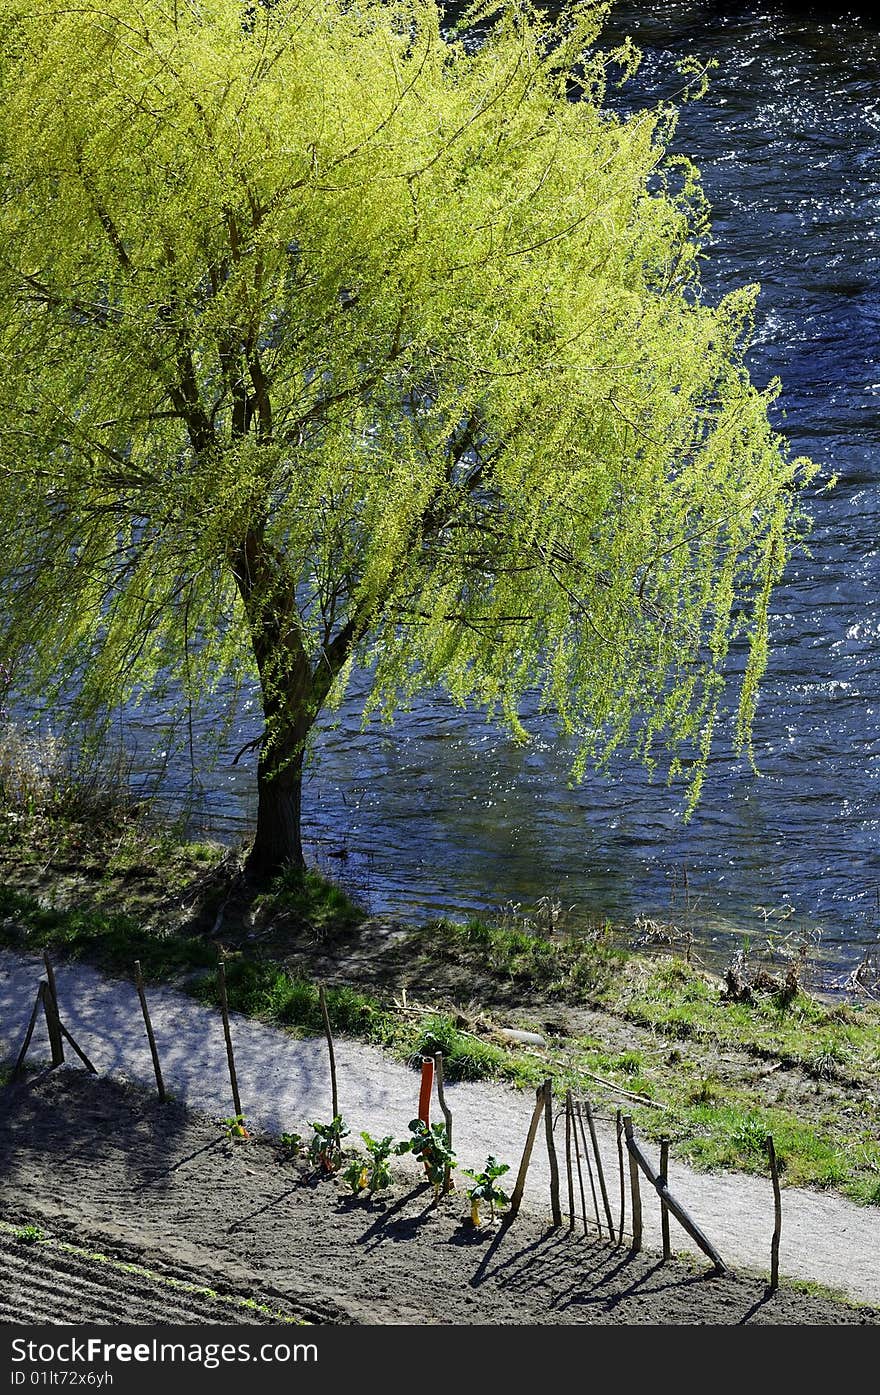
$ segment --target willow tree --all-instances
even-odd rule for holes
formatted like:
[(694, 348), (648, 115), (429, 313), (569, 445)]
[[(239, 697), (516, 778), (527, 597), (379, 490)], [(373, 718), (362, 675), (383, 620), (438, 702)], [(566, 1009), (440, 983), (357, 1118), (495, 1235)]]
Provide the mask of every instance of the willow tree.
[(47, 696), (74, 676), (79, 711), (96, 713), (151, 689), (203, 700), (226, 674), (257, 676), (265, 718), (258, 763), (259, 812), (250, 868), (262, 874), (300, 859), (302, 767), (317, 714), (341, 697), (354, 662), (370, 674), (368, 709), (387, 715), (422, 686), (483, 706), (519, 736), (526, 689), (573, 741), (577, 777), (622, 745), (650, 763), (661, 753), (695, 800), (720, 713), (735, 713), (734, 741), (746, 744), (766, 656), (769, 601), (800, 525), (798, 495), (812, 467), (789, 454), (767, 415), (776, 387), (759, 392), (743, 366), (756, 290), (747, 287), (710, 306), (700, 296), (699, 261), (708, 223), (695, 169), (669, 152), (675, 114), (666, 107), (618, 117), (603, 106), (606, 74), (634, 67), (629, 47), (604, 56), (597, 46), (603, 7), (574, 3), (553, 23), (523, 3), (484, 7), (476, 45), (443, 33), (430, 0), (288, 0), (244, 5), (235, 0), (0, 0), (0, 336), (0, 513), (2, 517), (0, 661), (14, 664), (18, 685)]

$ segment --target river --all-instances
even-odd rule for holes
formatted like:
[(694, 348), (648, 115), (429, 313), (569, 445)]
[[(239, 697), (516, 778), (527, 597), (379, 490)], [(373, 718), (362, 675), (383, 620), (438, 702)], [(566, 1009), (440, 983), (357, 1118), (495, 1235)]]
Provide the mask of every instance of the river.
[[(877, 23), (846, 15), (819, 18), (811, 7), (664, 3), (616, 7), (614, 30), (631, 33), (646, 55), (639, 76), (623, 100), (638, 106), (676, 88), (673, 60), (687, 54), (719, 60), (706, 98), (682, 111), (675, 145), (698, 163), (713, 209), (712, 244), (703, 279), (712, 296), (748, 281), (762, 284), (751, 372), (760, 383), (779, 373), (784, 385), (778, 422), (794, 446), (840, 478), (834, 492), (814, 496), (812, 556), (795, 558), (774, 603), (771, 658), (754, 730), (759, 777), (720, 749), (712, 757), (701, 805), (686, 824), (680, 799), (623, 758), (608, 775), (569, 788), (567, 751), (546, 729), (521, 749), (476, 714), (462, 713), (441, 697), (425, 696), (391, 728), (359, 729), (356, 693), (339, 714), (339, 726), (322, 731), (307, 786), (305, 839), (312, 857), (350, 883), (372, 908), (418, 922), (441, 911), (458, 915), (507, 907), (508, 919), (529, 915), (543, 896), (558, 901), (572, 926), (643, 916), (691, 929), (704, 960), (718, 967), (741, 942), (817, 940), (829, 974), (842, 976), (880, 936), (880, 805), (878, 539), (880, 500), (880, 41)], [(235, 716), (232, 739), (216, 767), (199, 771), (201, 797), (192, 802), (191, 767), (185, 750), (170, 759), (164, 781), (173, 805), (189, 800), (196, 820), (222, 839), (246, 836), (254, 815), (253, 756), (232, 764), (233, 753), (260, 729), (252, 701)], [(167, 743), (146, 712), (130, 714), (129, 735), (141, 775)], [(193, 729), (197, 764), (214, 721)]]

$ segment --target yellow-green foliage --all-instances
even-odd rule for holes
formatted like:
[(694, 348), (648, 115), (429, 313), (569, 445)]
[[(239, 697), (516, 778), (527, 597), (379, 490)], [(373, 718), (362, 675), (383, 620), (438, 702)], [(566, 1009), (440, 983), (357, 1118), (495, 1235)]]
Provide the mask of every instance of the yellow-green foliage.
[[(223, 674), (259, 669), (269, 726), (304, 725), (341, 691), (352, 658), (377, 661), (371, 705), (388, 712), (418, 686), (440, 682), (459, 700), (478, 700), (520, 732), (521, 698), (528, 687), (579, 741), (576, 774), (623, 742), (650, 761), (656, 743), (684, 762), (694, 799), (720, 705), (737, 706), (745, 740), (766, 652), (767, 600), (800, 526), (796, 496), (812, 467), (790, 457), (767, 417), (777, 387), (756, 391), (743, 365), (756, 291), (746, 287), (712, 307), (701, 297), (697, 265), (707, 224), (697, 171), (667, 154), (675, 117), (667, 108), (620, 118), (602, 107), (607, 59), (595, 46), (603, 7), (573, 4), (557, 25), (523, 4), (504, 6), (479, 43), (441, 35), (437, 6), (424, 0), (290, 0), (245, 6), (233, 0), (82, 0), (0, 0), (3, 43), (0, 71), (0, 508), (4, 522), (0, 654), (41, 692), (81, 662), (82, 705), (95, 709), (176, 676), (192, 696), (208, 692)], [(732, 695), (723, 676), (729, 644), (741, 634), (753, 656)]]

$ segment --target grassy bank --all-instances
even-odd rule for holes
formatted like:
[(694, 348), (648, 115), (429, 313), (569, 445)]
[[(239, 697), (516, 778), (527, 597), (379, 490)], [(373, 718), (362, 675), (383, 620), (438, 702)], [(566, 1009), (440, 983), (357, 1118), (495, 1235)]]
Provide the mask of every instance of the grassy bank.
[[(202, 1000), (215, 1001), (217, 957), (224, 957), (232, 1007), (301, 1035), (322, 1030), (316, 983), (325, 982), (334, 1029), (386, 1047), (402, 1060), (442, 1049), (449, 1078), (495, 1078), (532, 1088), (548, 1074), (559, 1092), (569, 1087), (609, 1113), (620, 1107), (632, 1114), (643, 1137), (669, 1137), (673, 1154), (696, 1165), (767, 1172), (764, 1139), (772, 1133), (786, 1182), (834, 1188), (862, 1203), (880, 1205), (880, 1007), (869, 1001), (822, 1002), (802, 989), (795, 970), (775, 974), (740, 963), (724, 982), (678, 956), (645, 957), (628, 950), (625, 935), (606, 924), (576, 938), (475, 920), (462, 924), (440, 919), (414, 930), (375, 920), (317, 873), (285, 876), (257, 892), (243, 881), (238, 854), (214, 845), (188, 843), (132, 812), (97, 821), (59, 812), (23, 815), (8, 809), (0, 819), (0, 944), (26, 952), (45, 948), (129, 976), (136, 957), (151, 980), (173, 983)], [(538, 1033), (544, 1044), (522, 1046), (505, 1035), (512, 1027)]]

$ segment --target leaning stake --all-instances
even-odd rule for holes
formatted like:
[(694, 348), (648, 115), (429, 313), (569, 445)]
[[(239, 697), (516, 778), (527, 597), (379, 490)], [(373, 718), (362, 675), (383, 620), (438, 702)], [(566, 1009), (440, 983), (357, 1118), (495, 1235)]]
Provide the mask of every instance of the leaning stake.
[(589, 1150), (584, 1129), (580, 1102), (578, 1102), (576, 1110), (576, 1117), (583, 1145), (584, 1155), (586, 1161), (595, 1215), (598, 1237), (602, 1237), (602, 1227), (592, 1165), (590, 1161)]
[(160, 1065), (159, 1057), (145, 994), (145, 989), (140, 960), (135, 960), (134, 964), (136, 985), (144, 1020), (153, 1063), (159, 1097), (161, 1102), (166, 1102), (166, 1093)]
[(599, 1149), (596, 1131), (590, 1102), (586, 1100), (585, 1108), (596, 1164), (597, 1172), (609, 1233), (609, 1239), (613, 1238), (613, 1221), (606, 1186), (602, 1161)]
[(525, 1143), (522, 1158), (507, 1214), (508, 1223), (514, 1219), (520, 1208), (528, 1169), (541, 1116), (545, 1106), (545, 1098), (543, 1084), (536, 1091), (536, 1100)]
[(225, 971), (225, 966), (221, 960), (218, 966), (218, 970), (222, 1015), (229, 1071), (232, 1089), (235, 1117), (240, 1119), (243, 1114), (239, 1093), (229, 1021), (228, 1004)]

